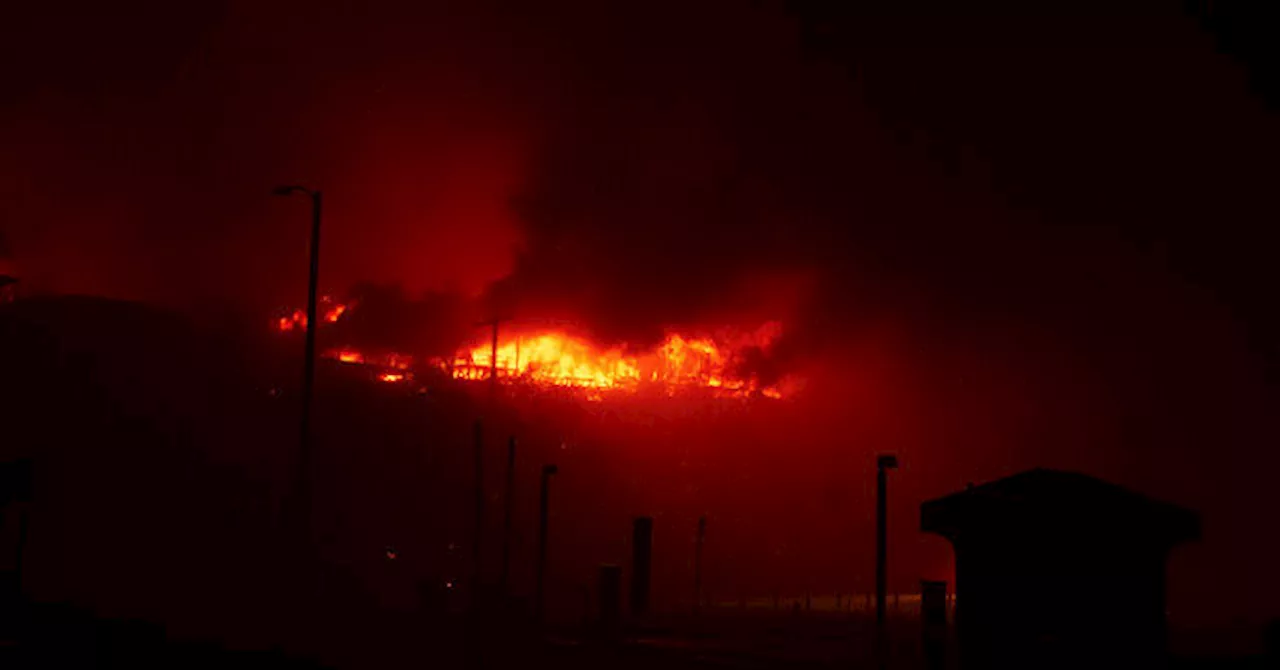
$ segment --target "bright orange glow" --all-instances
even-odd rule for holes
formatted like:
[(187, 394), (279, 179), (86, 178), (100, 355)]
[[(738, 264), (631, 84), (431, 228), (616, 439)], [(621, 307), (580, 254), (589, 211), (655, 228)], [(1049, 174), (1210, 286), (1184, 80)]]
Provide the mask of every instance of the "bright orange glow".
[[(744, 364), (749, 353), (768, 349), (782, 335), (781, 323), (768, 322), (753, 331), (721, 331), (713, 335), (669, 332), (661, 343), (649, 350), (636, 350), (626, 346), (601, 347), (585, 339), (558, 329), (527, 331), (499, 339), (495, 367), (490, 342), (459, 350), (450, 360), (429, 359), (422, 362), (462, 381), (488, 380), (494, 370), (500, 382), (538, 387), (583, 389), (587, 400), (600, 400), (613, 391), (635, 392), (646, 389), (673, 396), (682, 389), (702, 388), (719, 397), (764, 397), (775, 399), (791, 396), (801, 388), (801, 380), (788, 378), (775, 385), (761, 385)], [(370, 366), (378, 369), (377, 380), (392, 384), (412, 378), (413, 356), (385, 351), (372, 356), (349, 346), (325, 351), (324, 356), (344, 364)], [(324, 296), (324, 322), (334, 323), (351, 313), (352, 303), (341, 303)], [(275, 322), (277, 330), (288, 331), (307, 326), (306, 313), (297, 310)]]
[(283, 332), (292, 330), (295, 328), (304, 329), (307, 321), (305, 313), (301, 310), (296, 310), (286, 317), (280, 317), (277, 322), (277, 329)]
[[(320, 299), (324, 322), (334, 323), (344, 316), (351, 308), (350, 304), (335, 302), (329, 296), (325, 296)], [(276, 324), (277, 329), (283, 332), (299, 329), (305, 329), (308, 321), (305, 311), (298, 309), (286, 316), (278, 318)]]
[[(602, 349), (583, 339), (560, 332), (547, 332), (518, 336), (498, 342), (496, 371), (498, 378), (537, 385), (597, 389), (636, 390), (645, 385), (666, 389), (670, 393), (681, 387), (698, 387), (714, 389), (722, 395), (745, 396), (758, 392), (771, 397), (781, 397), (781, 392), (775, 387), (760, 388), (756, 381), (739, 375), (743, 353), (751, 347), (766, 348), (781, 334), (780, 325), (771, 321), (755, 331), (720, 337), (689, 337), (671, 332), (658, 347), (650, 351), (632, 352), (620, 347)], [(488, 379), (493, 370), (492, 345), (478, 345), (454, 357), (452, 376), (456, 379), (467, 380)], [(598, 392), (588, 397), (599, 398)]]
[(351, 350), (340, 350), (335, 356), (340, 362), (350, 364), (363, 364), (365, 361), (363, 354), (357, 351)]

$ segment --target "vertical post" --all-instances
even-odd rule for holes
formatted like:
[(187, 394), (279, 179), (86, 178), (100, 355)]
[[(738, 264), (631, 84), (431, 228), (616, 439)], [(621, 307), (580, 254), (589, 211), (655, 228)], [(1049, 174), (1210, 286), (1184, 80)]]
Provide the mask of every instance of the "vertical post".
[(877, 461), (876, 554), (876, 626), (883, 631), (886, 619), (885, 606), (887, 586), (887, 470), (898, 467), (896, 456), (891, 455), (879, 455)]
[(650, 582), (651, 578), (653, 519), (649, 517), (636, 517), (633, 522), (633, 550), (630, 609), (633, 616), (642, 616), (648, 613), (650, 602)]
[(694, 601), (693, 610), (696, 615), (700, 612), (703, 598), (702, 593), (702, 583), (703, 549), (705, 540), (707, 521), (706, 516), (701, 516), (698, 521), (695, 549), (694, 580)]
[(621, 614), (621, 593), (622, 571), (620, 566), (603, 564), (599, 566), (598, 588), (600, 592), (598, 597), (600, 624), (606, 634), (613, 632), (619, 623)]
[(318, 289), (322, 211), (322, 196), (320, 190), (310, 191), (312, 203), (312, 222), (310, 234), (308, 289), (304, 353), (304, 374), (300, 423), (299, 452), (294, 483), (299, 527), (303, 535), (308, 531), (310, 503), (309, 476), (311, 452), (311, 416), (314, 392), (316, 353), (316, 335), (318, 327)]
[(28, 537), (29, 519), (29, 510), (25, 504), (19, 510), (19, 520), (18, 535), (15, 548), (14, 567), (14, 580), (16, 585), (20, 592), (22, 585), (24, 563), (26, 546)]
[(508, 595), (509, 586), (510, 558), (512, 536), (512, 521), (514, 505), (515, 478), (516, 440), (515, 436), (510, 436), (508, 441), (506, 479), (504, 493), (504, 506), (500, 590), (504, 597)]
[(28, 524), (28, 507), (31, 496), (31, 461), (23, 459), (10, 463), (0, 464), (0, 513), (11, 505), (16, 507), (19, 516), (17, 534), (13, 557), (14, 565), (12, 572), (8, 574), (0, 573), (6, 579), (0, 580), (0, 637), (10, 638), (18, 632), (19, 624), (23, 617), (23, 567)]
[(541, 477), (539, 512), (539, 523), (537, 557), (535, 568), (535, 616), (538, 622), (543, 621), (545, 614), (545, 580), (547, 557), (549, 494), (550, 477), (558, 472), (557, 466), (553, 464), (548, 464), (543, 466)]
[(498, 382), (497, 372), (498, 366), (497, 357), (499, 320), (495, 317), (492, 323), (491, 358), (490, 381), (492, 398), (496, 399), (497, 394)]
[(921, 613), (924, 656), (927, 670), (941, 670), (945, 665), (947, 611), (947, 582), (939, 581), (921, 580)]
[(473, 605), (478, 603), (481, 577), (481, 566), (485, 500), (484, 489), (483, 429), (481, 420), (477, 419), (473, 426), (474, 489), (474, 512), (472, 545), (472, 599)]

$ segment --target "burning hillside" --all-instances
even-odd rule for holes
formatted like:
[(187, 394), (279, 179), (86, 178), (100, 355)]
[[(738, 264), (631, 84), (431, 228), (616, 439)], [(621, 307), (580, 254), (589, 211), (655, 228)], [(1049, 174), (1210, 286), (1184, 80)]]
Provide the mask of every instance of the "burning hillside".
[[(603, 346), (567, 327), (506, 323), (485, 341), (461, 347), (452, 357), (417, 358), (404, 352), (372, 352), (347, 343), (324, 351), (323, 356), (344, 364), (372, 367), (376, 379), (390, 384), (411, 381), (415, 367), (435, 369), (460, 382), (482, 382), (495, 377), (499, 383), (544, 389), (563, 388), (582, 390), (584, 399), (599, 400), (608, 392), (665, 394), (671, 396), (683, 391), (700, 390), (718, 397), (743, 398), (759, 396), (778, 399), (797, 391), (801, 383), (792, 377), (765, 381), (753, 368), (753, 362), (765, 357), (783, 333), (779, 322), (768, 322), (753, 330), (718, 329), (713, 332), (693, 333), (669, 330), (658, 345), (644, 348), (621, 345)], [(321, 305), (322, 323), (335, 323), (352, 313), (354, 305), (325, 298)], [(306, 315), (299, 310), (275, 320), (277, 330), (287, 332), (306, 328)]]

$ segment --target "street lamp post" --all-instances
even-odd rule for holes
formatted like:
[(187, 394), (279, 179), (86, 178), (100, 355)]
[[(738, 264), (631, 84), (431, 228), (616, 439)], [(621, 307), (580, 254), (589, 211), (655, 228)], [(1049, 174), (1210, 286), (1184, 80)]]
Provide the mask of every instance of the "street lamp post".
[(876, 625), (883, 630), (886, 616), (885, 612), (887, 584), (887, 470), (898, 468), (898, 461), (895, 455), (880, 455), (877, 459), (876, 541)]
[(300, 422), (299, 451), (293, 491), (297, 507), (298, 523), (304, 528), (307, 523), (309, 504), (308, 476), (311, 446), (310, 418), (312, 405), (315, 374), (318, 289), (322, 200), (321, 192), (301, 186), (279, 186), (272, 192), (279, 196), (289, 196), (299, 192), (309, 196), (312, 203), (312, 223), (310, 237), (308, 286), (304, 354), (304, 374)]

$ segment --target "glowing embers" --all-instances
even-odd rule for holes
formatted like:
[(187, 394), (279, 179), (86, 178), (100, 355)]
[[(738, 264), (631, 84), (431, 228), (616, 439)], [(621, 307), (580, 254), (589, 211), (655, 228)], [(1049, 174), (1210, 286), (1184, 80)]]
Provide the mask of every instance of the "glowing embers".
[[(347, 313), (350, 308), (349, 304), (334, 301), (330, 296), (322, 296), (317, 311), (321, 314), (324, 322), (335, 323)], [(276, 329), (282, 332), (287, 332), (295, 329), (304, 330), (307, 324), (307, 317), (304, 310), (297, 309), (285, 316), (279, 317), (276, 321)]]
[(333, 360), (341, 364), (371, 368), (377, 371), (375, 378), (380, 382), (389, 383), (397, 383), (412, 380), (414, 376), (409, 371), (413, 361), (411, 357), (395, 353), (380, 355), (370, 355), (349, 347), (345, 347), (325, 351), (322, 357)]

